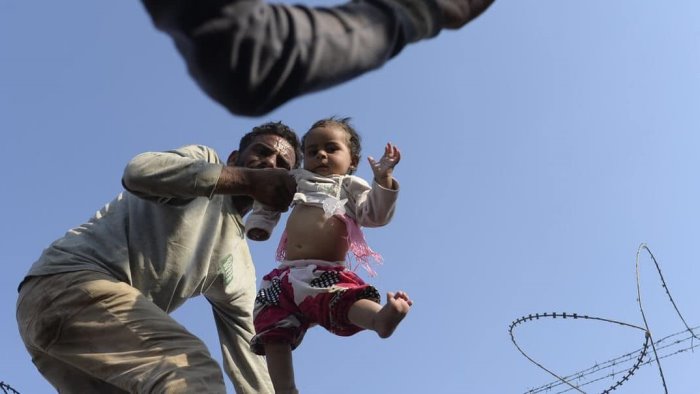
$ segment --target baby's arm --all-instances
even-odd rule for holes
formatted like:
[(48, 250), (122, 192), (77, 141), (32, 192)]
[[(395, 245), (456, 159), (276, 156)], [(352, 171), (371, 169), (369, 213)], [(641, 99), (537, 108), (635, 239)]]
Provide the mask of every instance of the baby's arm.
[(281, 215), (279, 211), (275, 211), (265, 206), (257, 201), (255, 201), (253, 205), (253, 209), (246, 219), (245, 225), (246, 235), (249, 239), (256, 241), (263, 241), (269, 238), (273, 229), (279, 221)]
[(374, 175), (374, 180), (380, 185), (388, 189), (394, 189), (393, 169), (399, 162), (401, 157), (399, 149), (394, 145), (387, 143), (385, 147), (385, 152), (379, 161), (375, 161), (370, 155), (368, 158), (369, 163)]
[(355, 182), (354, 192), (351, 192), (349, 196), (352, 201), (352, 212), (355, 218), (362, 227), (377, 227), (385, 225), (390, 221), (393, 216), (396, 202), (398, 196), (399, 184), (393, 176), (393, 168), (397, 165), (400, 160), (400, 152), (398, 148), (390, 143), (387, 143), (384, 154), (379, 161), (375, 161), (372, 157), (368, 157), (370, 165), (374, 174), (374, 186), (370, 187), (365, 181)]

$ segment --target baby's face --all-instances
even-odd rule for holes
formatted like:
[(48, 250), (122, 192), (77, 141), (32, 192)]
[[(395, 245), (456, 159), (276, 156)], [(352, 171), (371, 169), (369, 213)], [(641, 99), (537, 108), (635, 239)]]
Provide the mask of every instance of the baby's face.
[(352, 163), (351, 153), (348, 142), (348, 135), (341, 127), (331, 125), (315, 128), (309, 131), (305, 137), (304, 158), (304, 169), (311, 171), (320, 175), (344, 175), (348, 173)]

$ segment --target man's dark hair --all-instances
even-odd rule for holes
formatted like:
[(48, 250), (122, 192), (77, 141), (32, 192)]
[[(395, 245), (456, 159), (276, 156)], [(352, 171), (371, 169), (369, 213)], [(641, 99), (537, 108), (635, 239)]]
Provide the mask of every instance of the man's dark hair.
[(286, 140), (291, 145), (294, 150), (295, 158), (295, 165), (291, 168), (298, 168), (302, 161), (302, 152), (300, 143), (297, 134), (289, 127), (281, 122), (269, 122), (256, 127), (255, 127), (241, 138), (238, 151), (242, 152), (252, 143), (255, 138), (262, 135), (276, 135)]
[[(319, 120), (312, 125), (309, 130), (310, 131), (316, 128), (331, 126), (335, 126), (340, 128), (346, 132), (348, 137), (348, 145), (353, 163), (358, 164), (361, 156), (361, 137), (351, 124), (351, 118), (347, 117), (339, 118), (341, 117), (332, 116), (331, 117)], [(304, 151), (307, 132), (301, 139), (301, 149)], [(348, 174), (353, 174), (356, 169), (356, 164), (349, 169)]]

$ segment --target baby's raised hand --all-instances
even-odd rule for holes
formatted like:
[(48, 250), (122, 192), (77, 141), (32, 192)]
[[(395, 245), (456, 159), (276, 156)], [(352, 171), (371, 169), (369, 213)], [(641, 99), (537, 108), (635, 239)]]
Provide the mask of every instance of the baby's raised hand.
[(375, 181), (382, 186), (388, 188), (393, 188), (393, 168), (399, 163), (401, 156), (398, 148), (390, 143), (387, 143), (385, 147), (385, 152), (379, 161), (375, 161), (373, 157), (368, 156), (368, 161), (373, 172)]

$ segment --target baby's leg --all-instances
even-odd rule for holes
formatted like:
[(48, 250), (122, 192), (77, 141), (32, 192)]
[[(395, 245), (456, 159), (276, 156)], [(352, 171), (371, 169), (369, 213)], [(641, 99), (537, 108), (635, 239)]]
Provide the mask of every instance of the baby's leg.
[(373, 330), (382, 338), (386, 338), (392, 335), (397, 326), (410, 310), (412, 302), (406, 293), (400, 291), (396, 293), (387, 292), (387, 302), (383, 307), (379, 304), (373, 301), (366, 299), (360, 299), (351, 306), (348, 315), (349, 320), (354, 324), (363, 328)]
[(266, 343), (264, 345), (268, 369), (276, 394), (297, 394), (298, 392), (295, 383), (293, 367), (292, 352), (289, 344), (279, 343)]

